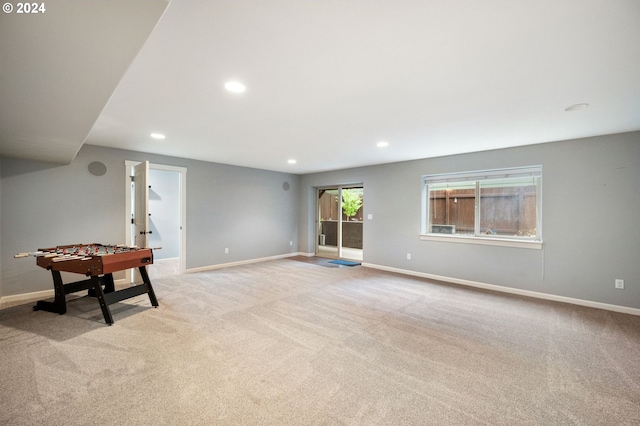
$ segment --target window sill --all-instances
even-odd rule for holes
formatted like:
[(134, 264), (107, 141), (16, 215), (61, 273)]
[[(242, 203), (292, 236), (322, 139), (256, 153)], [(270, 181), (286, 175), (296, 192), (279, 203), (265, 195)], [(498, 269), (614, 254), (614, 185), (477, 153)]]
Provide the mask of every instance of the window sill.
[(446, 235), (424, 234), (420, 234), (420, 240), (427, 241), (432, 241), (456, 243), (469, 244), (487, 245), (509, 247), (518, 248), (535, 249), (539, 250), (543, 248), (543, 241), (537, 241), (502, 238), (480, 237), (457, 235)]

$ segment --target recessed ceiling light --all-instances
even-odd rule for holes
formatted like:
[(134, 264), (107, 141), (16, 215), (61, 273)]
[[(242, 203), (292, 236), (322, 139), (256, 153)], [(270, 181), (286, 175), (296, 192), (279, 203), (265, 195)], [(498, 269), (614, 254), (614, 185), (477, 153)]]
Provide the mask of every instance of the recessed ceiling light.
[(590, 105), (587, 103), (578, 103), (565, 108), (565, 112), (566, 110), (568, 112), (581, 110), (586, 108)]
[(388, 142), (384, 141), (379, 141), (377, 144), (378, 147), (387, 147), (389, 145)]
[(297, 162), (297, 160), (293, 159), (289, 159), (288, 162), (290, 164), (296, 164)]
[(232, 81), (225, 83), (225, 89), (229, 91), (235, 93), (243, 93), (246, 91), (246, 87), (241, 83), (236, 81)]
[(159, 133), (151, 133), (150, 136), (155, 139), (161, 140), (166, 138), (167, 137), (163, 134)]

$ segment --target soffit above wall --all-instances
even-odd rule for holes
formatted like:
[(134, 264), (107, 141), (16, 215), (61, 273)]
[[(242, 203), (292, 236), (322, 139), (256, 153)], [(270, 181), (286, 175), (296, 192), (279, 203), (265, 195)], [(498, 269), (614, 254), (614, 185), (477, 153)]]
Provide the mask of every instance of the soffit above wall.
[(123, 0), (77, 1), (45, 2), (45, 11), (37, 14), (18, 14), (14, 4), (13, 13), (0, 13), (0, 156), (64, 163), (71, 163), (110, 97), (169, 4), (166, 0), (129, 1)]

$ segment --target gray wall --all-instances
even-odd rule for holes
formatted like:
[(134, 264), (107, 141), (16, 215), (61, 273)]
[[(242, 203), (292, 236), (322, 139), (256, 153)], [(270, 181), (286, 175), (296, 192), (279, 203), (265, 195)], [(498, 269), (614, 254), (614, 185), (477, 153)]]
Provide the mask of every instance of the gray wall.
[[(3, 295), (2, 276), (1, 270), (2, 272), (2, 241), (3, 239), (0, 232), (0, 299)], [(2, 179), (0, 179), (0, 231), (1, 233), (2, 225)], [(2, 162), (0, 157), (0, 176), (2, 176)]]
[[(124, 160), (148, 161), (187, 168), (187, 269), (314, 250), (315, 186), (363, 182), (365, 188), (364, 261), (371, 264), (635, 308), (640, 308), (640, 227), (636, 226), (640, 217), (640, 132), (630, 133), (375, 166), (301, 176), (85, 145), (70, 166), (0, 158), (0, 295), (4, 296), (51, 289), (50, 276), (31, 259), (12, 259), (13, 254), (45, 246), (81, 242), (121, 243), (124, 239)], [(421, 176), (426, 174), (532, 165), (543, 165), (543, 250), (444, 243), (419, 240), (421, 213)], [(98, 159), (110, 168), (104, 177), (94, 177), (86, 171), (87, 164)], [(614, 278), (625, 279), (626, 290), (614, 290)], [(290, 190), (283, 190), (283, 182), (289, 182)]]
[[(298, 211), (297, 198), (299, 177), (295, 175), (217, 164), (213, 167), (205, 166), (199, 168), (189, 167), (187, 179), (188, 193), (188, 201), (187, 268), (193, 268), (297, 252), (297, 231)], [(289, 189), (285, 190), (282, 185), (289, 182)], [(224, 254), (224, 248), (229, 248), (229, 254)]]
[[(397, 163), (307, 175), (303, 176), (300, 184), (301, 198), (300, 246), (302, 251), (314, 252), (315, 186), (362, 182), (365, 190), (363, 245), (365, 263), (423, 273), (636, 308), (640, 308), (640, 229), (638, 222), (640, 215), (640, 132), (636, 132), (545, 144)], [(426, 241), (419, 240), (421, 217), (421, 175), (532, 165), (543, 165), (542, 207), (544, 248), (540, 250)], [(625, 279), (625, 290), (614, 290), (615, 278)], [(369, 213), (374, 215), (372, 220), (365, 219)], [(411, 253), (413, 259), (407, 260), (407, 253)]]
[[(47, 272), (36, 266), (33, 258), (13, 259), (14, 254), (42, 247), (83, 242), (120, 243), (125, 242), (125, 160), (144, 161), (187, 168), (187, 232), (186, 265), (188, 269), (297, 252), (297, 199), (299, 176), (289, 174), (85, 145), (71, 164), (63, 165), (4, 158), (0, 159), (1, 181), (0, 207), (1, 263), (1, 295), (5, 296), (52, 289), (51, 278)], [(99, 178), (87, 172), (87, 165), (93, 161), (101, 161), (107, 165), (108, 172)], [(286, 180), (291, 188), (286, 192), (282, 186)], [(230, 248), (230, 254), (224, 254), (224, 247)]]
[(149, 234), (149, 247), (162, 247), (162, 249), (154, 251), (154, 259), (162, 259), (175, 258), (179, 256), (180, 242), (180, 173), (173, 171), (149, 169), (149, 230), (153, 233)]

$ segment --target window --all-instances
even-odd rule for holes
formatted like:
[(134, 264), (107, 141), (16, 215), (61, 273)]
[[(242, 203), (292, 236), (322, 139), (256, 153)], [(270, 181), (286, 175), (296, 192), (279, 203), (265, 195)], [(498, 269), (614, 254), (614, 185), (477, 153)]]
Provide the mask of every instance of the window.
[(541, 247), (541, 188), (542, 170), (541, 166), (528, 167), (424, 176), (423, 185), (424, 190), (422, 235), (424, 239), (452, 241), (507, 245)]

